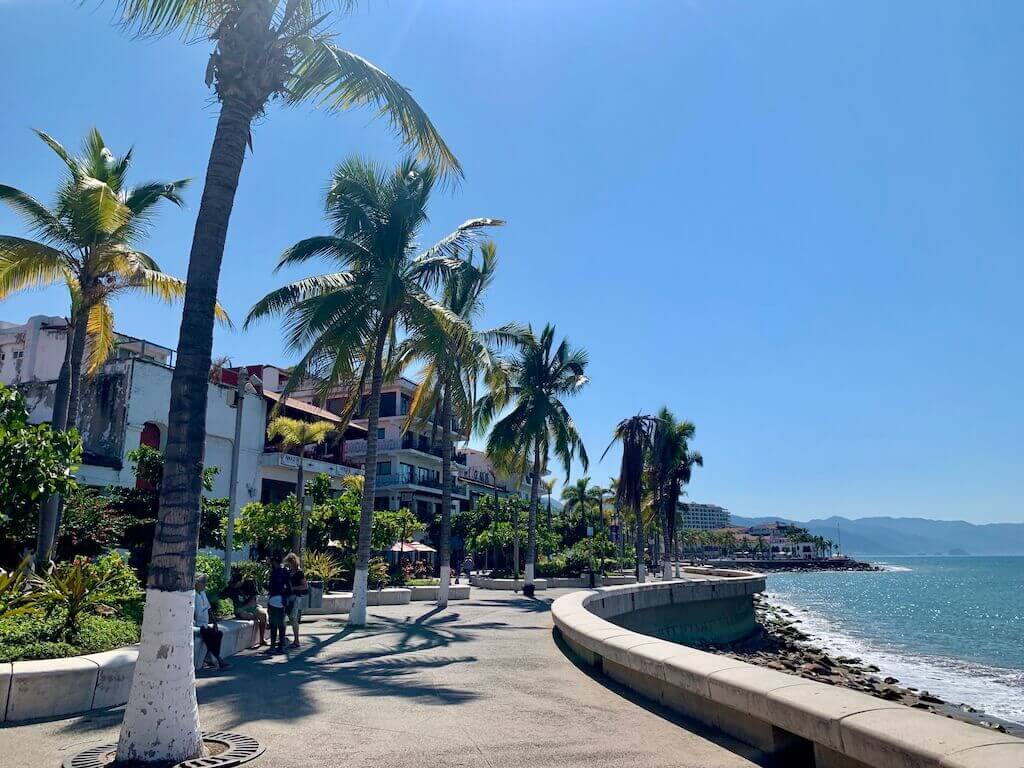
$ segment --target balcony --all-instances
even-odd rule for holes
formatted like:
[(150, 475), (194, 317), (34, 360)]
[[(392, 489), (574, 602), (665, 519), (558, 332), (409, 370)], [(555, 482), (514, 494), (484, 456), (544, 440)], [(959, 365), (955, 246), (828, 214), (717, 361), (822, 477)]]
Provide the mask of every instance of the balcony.
[[(363, 475), (362, 470), (334, 462), (319, 459), (303, 458), (303, 468), (306, 473), (317, 474), (323, 473), (336, 478), (354, 475)], [(279, 467), (289, 468), (298, 471), (299, 457), (293, 454), (269, 451), (263, 453), (260, 458), (260, 466)]]
[[(399, 486), (413, 486), (423, 489), (428, 489), (439, 494), (441, 493), (441, 482), (432, 478), (424, 477), (417, 477), (409, 473), (392, 473), (377, 475), (375, 484), (377, 488), (383, 488)], [(467, 489), (465, 485), (453, 481), (453, 496), (467, 498)]]
[[(443, 457), (439, 445), (431, 449), (429, 440), (417, 439), (408, 433), (401, 438), (378, 439), (377, 444), (378, 454), (390, 453), (401, 450), (412, 450), (439, 458)], [(365, 457), (367, 440), (363, 439), (345, 441), (344, 451), (345, 457)], [(464, 466), (468, 463), (466, 454), (456, 452), (453, 446), (452, 459), (454, 463)]]

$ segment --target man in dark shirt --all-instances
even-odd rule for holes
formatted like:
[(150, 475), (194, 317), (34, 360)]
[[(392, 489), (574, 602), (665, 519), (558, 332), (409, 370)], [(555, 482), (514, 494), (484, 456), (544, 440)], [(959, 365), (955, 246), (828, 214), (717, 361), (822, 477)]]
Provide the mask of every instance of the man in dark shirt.
[(270, 633), (270, 646), (266, 653), (284, 653), (286, 606), (291, 595), (290, 574), (288, 570), (282, 566), (282, 556), (280, 551), (275, 551), (270, 558), (270, 572), (268, 588), (268, 606)]
[(254, 621), (258, 630), (259, 638), (256, 647), (266, 645), (266, 630), (268, 623), (268, 612), (258, 602), (258, 588), (254, 579), (244, 579), (240, 569), (232, 567), (230, 584), (222, 591), (222, 596), (230, 598), (234, 606), (234, 611), (236, 618)]

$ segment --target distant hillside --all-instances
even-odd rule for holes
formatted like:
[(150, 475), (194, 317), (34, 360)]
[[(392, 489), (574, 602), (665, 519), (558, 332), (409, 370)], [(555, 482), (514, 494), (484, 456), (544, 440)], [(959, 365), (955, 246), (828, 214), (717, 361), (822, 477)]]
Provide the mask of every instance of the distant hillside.
[(962, 521), (945, 521), (915, 518), (870, 517), (852, 520), (841, 517), (833, 517), (802, 522), (770, 517), (746, 518), (733, 515), (732, 520), (735, 525), (747, 526), (772, 521), (792, 522), (806, 528), (814, 535), (823, 536), (835, 542), (841, 539), (842, 549), (845, 553), (855, 555), (934, 555), (941, 554), (1002, 555), (1024, 555), (1024, 523), (997, 523), (977, 525)]

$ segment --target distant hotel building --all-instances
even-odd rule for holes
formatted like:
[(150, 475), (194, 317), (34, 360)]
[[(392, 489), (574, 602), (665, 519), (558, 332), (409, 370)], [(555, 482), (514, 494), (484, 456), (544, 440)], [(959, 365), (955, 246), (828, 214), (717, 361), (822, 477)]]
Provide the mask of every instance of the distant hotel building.
[(716, 505), (688, 502), (679, 502), (676, 507), (682, 516), (683, 528), (712, 530), (730, 527), (730, 515), (727, 509)]

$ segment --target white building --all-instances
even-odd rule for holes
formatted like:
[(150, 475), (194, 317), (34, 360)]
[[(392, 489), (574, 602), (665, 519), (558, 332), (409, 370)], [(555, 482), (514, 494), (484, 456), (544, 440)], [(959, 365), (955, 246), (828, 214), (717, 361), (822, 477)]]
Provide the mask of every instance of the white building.
[(479, 497), (496, 495), (500, 498), (517, 495), (526, 500), (530, 499), (532, 473), (522, 476), (516, 485), (515, 480), (506, 473), (496, 470), (485, 452), (466, 447), (463, 451), (466, 457), (466, 468), (463, 476), (469, 490), (471, 506)]
[(730, 527), (730, 516), (728, 510), (717, 505), (688, 502), (677, 502), (677, 509), (682, 517), (682, 523), (684, 528), (712, 530)]
[[(77, 427), (83, 439), (83, 461), (75, 475), (82, 484), (134, 486), (136, 481), (128, 453), (143, 444), (162, 450), (166, 444), (173, 357), (173, 349), (118, 333), (116, 349), (105, 367), (93, 377), (83, 379)], [(26, 396), (34, 423), (52, 419), (54, 389), (66, 349), (67, 325), (63, 318), (36, 316), (23, 325), (0, 322), (0, 381), (20, 388)], [(282, 454), (276, 446), (266, 440), (266, 428), (271, 409), (280, 397), (257, 378), (252, 381), (244, 400), (236, 493), (239, 506), (253, 500), (275, 500), (296, 489), (298, 456)], [(234, 438), (237, 374), (225, 370), (217, 382), (208, 382), (204, 465), (218, 467), (211, 496), (228, 497), (230, 492), (230, 467)], [(337, 454), (330, 454), (328, 447), (304, 459), (307, 476), (323, 472), (334, 478), (334, 488), (341, 489), (341, 477), (359, 472), (341, 461), (342, 435), (333, 440)], [(335, 415), (304, 403), (288, 402), (282, 412), (298, 418), (340, 421)], [(366, 432), (353, 425), (344, 434), (350, 437)]]

